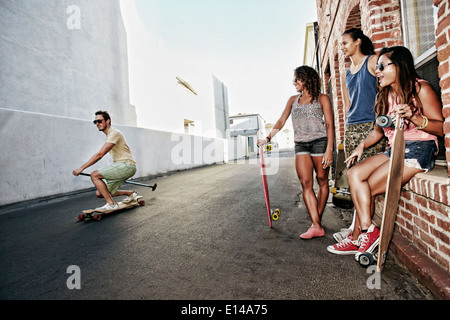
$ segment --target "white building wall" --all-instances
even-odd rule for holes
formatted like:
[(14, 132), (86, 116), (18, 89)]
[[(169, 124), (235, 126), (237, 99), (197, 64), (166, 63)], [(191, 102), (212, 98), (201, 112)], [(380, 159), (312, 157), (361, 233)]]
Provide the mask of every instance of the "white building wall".
[[(93, 187), (89, 178), (72, 176), (72, 171), (88, 160), (105, 143), (105, 135), (101, 132), (89, 121), (0, 108), (0, 178), (0, 206), (38, 198), (62, 194)], [(232, 160), (242, 156), (243, 148), (238, 141), (187, 135), (127, 126), (115, 125), (115, 127), (122, 131), (136, 159), (138, 171), (133, 178), (146, 177), (168, 172), (188, 169), (200, 166)], [(85, 172), (89, 172), (111, 163), (110, 155), (106, 155), (103, 159)]]
[(122, 19), (119, 0), (39, 0), (23, 1), (0, 1), (0, 95), (1, 107), (81, 119), (92, 119), (96, 110), (105, 109), (109, 111), (116, 124), (136, 125), (136, 111), (129, 101), (129, 93), (126, 34)]

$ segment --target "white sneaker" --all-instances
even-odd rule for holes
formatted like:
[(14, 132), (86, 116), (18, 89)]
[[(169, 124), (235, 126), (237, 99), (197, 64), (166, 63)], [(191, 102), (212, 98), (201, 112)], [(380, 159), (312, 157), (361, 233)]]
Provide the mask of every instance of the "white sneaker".
[(333, 234), (333, 238), (339, 243), (341, 242), (349, 236), (352, 232), (352, 230), (350, 229), (341, 229), (341, 231)]
[(133, 201), (138, 195), (139, 194), (135, 191), (133, 191), (133, 193), (129, 196), (126, 197), (122, 202), (127, 204)]
[(104, 212), (108, 212), (113, 211), (118, 209), (119, 207), (117, 203), (114, 203), (114, 205), (111, 205), (107, 203), (103, 206), (95, 209), (97, 211)]

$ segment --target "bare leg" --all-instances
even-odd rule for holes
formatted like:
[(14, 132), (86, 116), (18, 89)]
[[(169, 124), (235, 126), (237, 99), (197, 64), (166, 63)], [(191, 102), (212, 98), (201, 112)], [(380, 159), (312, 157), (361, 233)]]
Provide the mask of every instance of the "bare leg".
[(313, 226), (318, 229), (321, 229), (321, 221), (319, 213), (318, 202), (315, 193), (313, 189), (313, 172), (314, 166), (312, 158), (308, 155), (297, 155), (295, 159), (296, 167), (297, 174), (302, 186), (303, 194), (303, 198), (308, 211), (312, 221)]
[(329, 168), (323, 170), (323, 165), (322, 163), (323, 157), (312, 157), (315, 169), (316, 175), (316, 179), (318, 183), (319, 187), (319, 191), (317, 196), (318, 210), (319, 217), (321, 218), (325, 208), (328, 199), (329, 193), (328, 176), (329, 172)]
[[(374, 212), (374, 197), (385, 192), (387, 180), (389, 164), (389, 159), (385, 154), (380, 154), (369, 158), (360, 163), (349, 170), (347, 175), (349, 182), (353, 200), (358, 216), (359, 224), (362, 230), (367, 230), (372, 223), (372, 219)], [(413, 176), (422, 170), (405, 166), (403, 172), (402, 181), (402, 185), (406, 184)], [(356, 225), (354, 231), (359, 232), (359, 231)]]
[(353, 239), (357, 239), (359, 235), (359, 227), (364, 228), (369, 221), (369, 227), (371, 223), (372, 192), (368, 180), (374, 170), (383, 164), (388, 164), (389, 159), (385, 154), (380, 154), (369, 158), (354, 166), (348, 170), (347, 177), (349, 182), (352, 199), (357, 215), (353, 232)]

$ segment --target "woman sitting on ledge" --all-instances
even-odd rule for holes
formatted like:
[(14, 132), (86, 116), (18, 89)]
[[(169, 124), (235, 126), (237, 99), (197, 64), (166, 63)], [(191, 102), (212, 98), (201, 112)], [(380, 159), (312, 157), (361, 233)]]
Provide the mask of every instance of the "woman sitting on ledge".
[[(376, 99), (375, 110), (376, 115), (387, 115), (393, 119), (397, 115), (404, 119), (405, 155), (402, 185), (406, 184), (416, 173), (430, 171), (434, 166), (435, 158), (438, 152), (437, 136), (443, 136), (443, 119), (441, 102), (430, 84), (418, 76), (415, 69), (413, 57), (407, 48), (400, 46), (381, 49), (379, 56), (376, 72), (380, 89)], [(355, 226), (353, 233), (336, 245), (326, 248), (330, 252), (343, 255), (348, 254), (355, 254), (356, 261), (362, 253), (373, 250), (378, 244), (380, 231), (372, 222), (374, 211), (374, 197), (385, 192), (386, 187), (391, 149), (384, 152), (368, 158), (349, 169), (347, 175), (353, 200), (357, 214)], [(348, 167), (361, 157), (363, 150), (379, 141), (383, 136), (387, 136), (391, 147), (395, 129), (388, 127), (382, 128), (375, 124), (374, 128), (367, 137), (354, 151), (346, 161)]]

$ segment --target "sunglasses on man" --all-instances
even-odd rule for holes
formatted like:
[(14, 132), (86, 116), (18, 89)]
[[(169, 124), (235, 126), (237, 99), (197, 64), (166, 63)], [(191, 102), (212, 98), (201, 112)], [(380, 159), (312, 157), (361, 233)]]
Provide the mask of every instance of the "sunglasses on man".
[(105, 119), (101, 119), (97, 120), (94, 120), (93, 123), (95, 124), (99, 123), (100, 125), (104, 120)]

